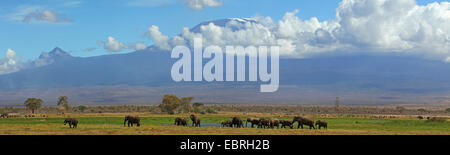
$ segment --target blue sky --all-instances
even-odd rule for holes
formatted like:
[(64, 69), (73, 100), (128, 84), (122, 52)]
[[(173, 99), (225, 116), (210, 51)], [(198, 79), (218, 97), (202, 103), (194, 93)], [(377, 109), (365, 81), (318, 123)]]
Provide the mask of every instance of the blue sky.
[[(71, 51), (72, 55), (85, 57), (112, 53), (97, 44), (99, 40), (105, 41), (109, 35), (125, 43), (142, 42), (149, 46), (154, 42), (142, 34), (152, 25), (157, 25), (162, 33), (171, 36), (178, 35), (183, 27), (192, 27), (201, 22), (218, 19), (236, 17), (252, 17), (256, 15), (271, 17), (275, 21), (280, 20), (286, 13), (298, 9), (297, 17), (305, 20), (315, 16), (321, 21), (335, 18), (336, 10), (339, 4), (339, 0), (254, 0), (224, 0), (222, 5), (195, 10), (188, 6), (184, 0), (168, 0), (164, 1), (148, 0), (127, 1), (123, 0), (76, 0), (72, 1), (58, 0), (8, 0), (0, 2), (0, 58), (4, 57), (7, 49), (12, 49), (25, 60), (35, 59), (43, 52), (47, 52), (57, 46), (67, 51)], [(32, 12), (23, 11), (32, 8), (40, 12), (47, 10), (58, 14), (58, 21), (38, 20), (39, 16), (31, 16), (30, 22), (24, 22), (24, 18)], [(436, 1), (430, 0), (417, 0), (418, 5), (423, 5)], [(134, 49), (128, 49), (120, 53), (130, 52)], [(89, 48), (97, 48), (92, 51), (85, 51)]]

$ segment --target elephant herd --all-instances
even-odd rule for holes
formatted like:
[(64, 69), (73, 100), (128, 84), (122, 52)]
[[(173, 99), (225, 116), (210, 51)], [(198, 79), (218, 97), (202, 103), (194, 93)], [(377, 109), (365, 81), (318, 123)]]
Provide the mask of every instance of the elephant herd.
[[(176, 119), (175, 117), (175, 122), (174, 124), (178, 126), (187, 126), (187, 120), (186, 118), (178, 117)], [(200, 127), (200, 118), (197, 116), (193, 114), (188, 118), (190, 118), (192, 122), (192, 126)]]
[(301, 127), (303, 130), (303, 126), (309, 126), (310, 129), (316, 129), (316, 127), (320, 129), (323, 128), (327, 129), (328, 124), (326, 121), (322, 120), (317, 120), (314, 125), (314, 121), (308, 118), (297, 116), (298, 117), (294, 117), (292, 121), (290, 120), (281, 120), (273, 118), (247, 118), (246, 125), (247, 127), (247, 123), (251, 123), (251, 127), (257, 126), (259, 128), (275, 128), (275, 127), (279, 128), (283, 128), (290, 127), (291, 129), (294, 127), (294, 123), (298, 123), (297, 129)]
[[(252, 128), (256, 127), (259, 128), (285, 128), (289, 127), (290, 129), (294, 128), (294, 123), (298, 123), (297, 128), (303, 128), (304, 125), (309, 127), (311, 129), (316, 129), (316, 127), (319, 129), (323, 128), (327, 129), (328, 123), (323, 120), (317, 120), (314, 124), (314, 121), (310, 119), (305, 117), (298, 116), (293, 118), (293, 120), (287, 120), (271, 118), (247, 118), (245, 125), (246, 128), (249, 122)], [(239, 128), (244, 127), (243, 120), (239, 117), (232, 117), (231, 120), (221, 122), (221, 127), (234, 127)], [(140, 116), (131, 116), (129, 115), (124, 117), (124, 127), (128, 122), (128, 127), (132, 127), (135, 123), (139, 128), (140, 124)], [(69, 124), (69, 128), (77, 128), (78, 122), (77, 118), (66, 118), (64, 121), (64, 125)], [(174, 124), (178, 126), (187, 126), (189, 121), (185, 118), (177, 117)], [(192, 126), (200, 127), (200, 118), (193, 114), (189, 117), (192, 122)]]
[[(129, 116), (125, 116), (124, 121), (124, 125), (125, 127), (128, 121), (128, 127), (132, 127), (134, 123), (135, 124), (139, 127), (140, 125), (140, 117), (138, 116), (131, 116), (127, 115)], [(69, 126), (69, 128), (77, 128), (78, 122), (79, 121), (75, 118), (66, 118), (64, 121), (64, 125), (68, 124)]]
[[(297, 128), (303, 128), (304, 125), (309, 127), (311, 129), (316, 129), (317, 126), (318, 130), (322, 128), (327, 129), (328, 125), (327, 121), (322, 120), (318, 120), (315, 122), (311, 119), (299, 116), (293, 118), (293, 120), (281, 120), (273, 118), (247, 118), (246, 123), (245, 121), (245, 126), (246, 128), (249, 122), (251, 126), (253, 129), (256, 125), (257, 128), (285, 128), (290, 127), (291, 129), (294, 128), (294, 122), (298, 124)], [(229, 120), (221, 122), (221, 126), (224, 127), (234, 127), (239, 128), (244, 127), (244, 125), (243, 120), (239, 117), (233, 117)], [(187, 126), (187, 119), (185, 118), (177, 117), (174, 124), (180, 126)], [(192, 126), (196, 126), (200, 127), (200, 118), (194, 115), (190, 115), (190, 118), (192, 122)]]

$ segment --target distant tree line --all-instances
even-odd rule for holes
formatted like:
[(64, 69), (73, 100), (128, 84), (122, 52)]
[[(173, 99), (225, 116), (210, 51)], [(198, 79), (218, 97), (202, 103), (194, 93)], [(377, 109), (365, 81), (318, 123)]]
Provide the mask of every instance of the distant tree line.
[(191, 105), (191, 103), (194, 98), (195, 97), (185, 97), (179, 98), (175, 95), (171, 94), (167, 94), (163, 96), (162, 102), (159, 106), (162, 112), (166, 112), (170, 114), (175, 114), (176, 112), (181, 113), (193, 113), (191, 112), (204, 114), (205, 113), (217, 113), (215, 109), (209, 108), (205, 108), (203, 103), (197, 102)]

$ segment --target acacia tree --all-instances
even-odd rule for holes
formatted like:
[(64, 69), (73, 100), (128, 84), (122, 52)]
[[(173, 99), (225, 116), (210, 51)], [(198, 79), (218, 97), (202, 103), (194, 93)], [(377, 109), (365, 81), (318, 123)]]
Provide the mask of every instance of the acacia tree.
[(26, 108), (31, 110), (34, 115), (35, 111), (35, 110), (39, 109), (41, 106), (43, 102), (42, 99), (36, 98), (28, 98), (24, 103), (26, 107)]
[(66, 96), (60, 96), (58, 99), (57, 105), (60, 106), (62, 106), (65, 110), (63, 111), (69, 110), (70, 106), (68, 102), (68, 97)]
[(159, 106), (163, 112), (169, 112), (167, 113), (172, 114), (176, 113), (173, 111), (180, 106), (182, 105), (182, 103), (180, 99), (175, 95), (169, 94), (165, 94), (167, 95), (164, 95), (162, 102)]
[(183, 97), (182, 96), (181, 101), (183, 107), (182, 108), (183, 112), (189, 112), (187, 113), (191, 112), (191, 103), (190, 105), (191, 101), (195, 98), (193, 97)]

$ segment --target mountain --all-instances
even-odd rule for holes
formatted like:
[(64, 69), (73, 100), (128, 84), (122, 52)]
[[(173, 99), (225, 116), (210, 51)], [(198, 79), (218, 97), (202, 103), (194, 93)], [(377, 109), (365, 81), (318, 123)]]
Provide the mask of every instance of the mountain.
[[(195, 96), (197, 101), (212, 103), (253, 103), (307, 104), (318, 103), (328, 104), (333, 102), (334, 97), (341, 96), (344, 103), (359, 104), (423, 103), (428, 102), (436, 102), (450, 99), (447, 95), (450, 90), (450, 64), (439, 61), (429, 60), (414, 56), (388, 54), (382, 55), (355, 55), (325, 56), (303, 59), (293, 59), (281, 58), (280, 63), (280, 90), (275, 93), (259, 93), (259, 83), (217, 82), (210, 83), (204, 82), (191, 82), (177, 83), (172, 80), (170, 74), (172, 65), (176, 60), (170, 58), (170, 52), (160, 50), (152, 46), (145, 50), (122, 54), (115, 54), (90, 57), (74, 57), (58, 47), (47, 53), (43, 53), (35, 63), (40, 65), (5, 75), (0, 75), (0, 104), (20, 104), (29, 96), (45, 98), (51, 102), (61, 95), (68, 95), (72, 103), (79, 104), (134, 104), (159, 103), (161, 96), (168, 92), (182, 96)], [(231, 21), (242, 22), (255, 22), (249, 19), (225, 19), (212, 22), (219, 26), (223, 26)], [(197, 31), (202, 26), (211, 22), (204, 22), (190, 30)]]

